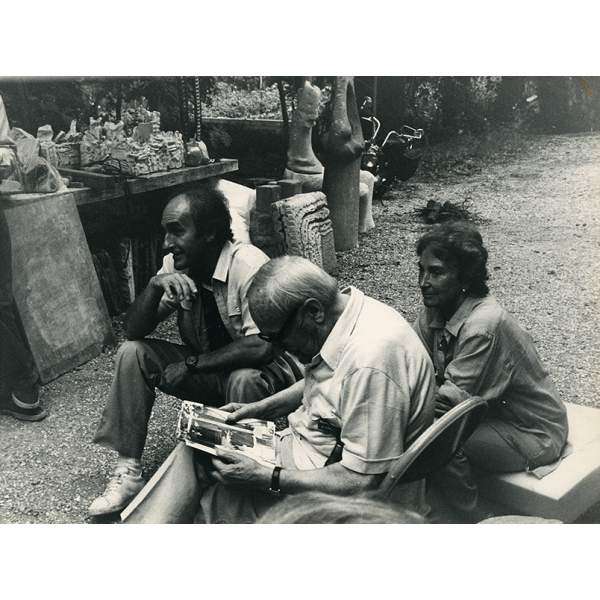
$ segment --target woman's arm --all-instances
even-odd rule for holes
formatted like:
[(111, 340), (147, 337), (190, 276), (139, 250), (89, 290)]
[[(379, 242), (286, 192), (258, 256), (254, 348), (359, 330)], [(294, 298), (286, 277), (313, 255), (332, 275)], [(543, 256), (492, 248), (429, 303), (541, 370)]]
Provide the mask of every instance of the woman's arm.
[(452, 407), (469, 397), (475, 395), (480, 396), (487, 400), (497, 399), (503, 394), (510, 382), (511, 370), (502, 359), (497, 336), (488, 332), (471, 333), (463, 339), (457, 340), (457, 348), (454, 358), (447, 366), (444, 373), (444, 382), (438, 389), (438, 402)]

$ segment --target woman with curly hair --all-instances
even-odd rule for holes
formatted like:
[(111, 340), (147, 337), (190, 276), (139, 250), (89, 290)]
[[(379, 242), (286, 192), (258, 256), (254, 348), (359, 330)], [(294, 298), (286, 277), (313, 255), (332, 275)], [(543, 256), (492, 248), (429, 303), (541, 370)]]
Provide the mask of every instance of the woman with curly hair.
[(477, 496), (470, 474), (469, 464), (486, 471), (507, 472), (530, 470), (552, 463), (560, 457), (567, 439), (568, 427), (565, 408), (529, 336), (488, 291), (487, 254), (479, 231), (468, 223), (454, 222), (436, 226), (418, 240), (416, 251), (419, 258), (419, 283), (424, 305), (415, 324), (416, 331), (429, 352), (434, 364), (437, 384), (436, 409), (438, 416), (470, 396), (480, 396), (489, 403), (487, 415), (464, 445), (464, 455), (459, 455), (444, 473), (453, 472), (453, 477), (444, 481), (445, 492), (456, 491), (454, 504), (467, 512), (475, 507)]

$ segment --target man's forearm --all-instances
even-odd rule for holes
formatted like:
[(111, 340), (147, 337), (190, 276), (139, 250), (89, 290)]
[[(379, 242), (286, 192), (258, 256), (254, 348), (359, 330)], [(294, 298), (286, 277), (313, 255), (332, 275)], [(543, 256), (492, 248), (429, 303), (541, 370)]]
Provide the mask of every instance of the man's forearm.
[(236, 340), (217, 350), (199, 355), (196, 366), (197, 372), (204, 372), (229, 371), (241, 368), (259, 368), (270, 362), (273, 358), (273, 350), (271, 345), (258, 337), (257, 335), (251, 335)]
[(351, 471), (340, 464), (336, 463), (319, 469), (307, 470), (283, 469), (280, 474), (280, 488), (283, 493), (298, 493), (306, 491), (318, 491), (326, 493), (341, 495), (350, 495), (360, 493), (374, 488), (382, 479), (384, 475), (368, 475)]
[(301, 380), (289, 387), (269, 397), (259, 401), (265, 408), (265, 414), (269, 420), (289, 415), (299, 407), (302, 401), (305, 381)]
[(141, 339), (153, 331), (156, 327), (159, 321), (158, 309), (162, 294), (162, 290), (154, 288), (150, 283), (132, 304), (129, 309), (126, 316), (126, 334), (128, 339)]

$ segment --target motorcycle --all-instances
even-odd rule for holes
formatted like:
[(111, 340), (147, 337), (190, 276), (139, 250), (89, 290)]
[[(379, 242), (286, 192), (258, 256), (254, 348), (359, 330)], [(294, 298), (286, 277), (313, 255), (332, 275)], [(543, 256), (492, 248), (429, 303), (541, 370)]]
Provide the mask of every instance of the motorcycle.
[(415, 129), (407, 125), (403, 126), (400, 132), (390, 131), (379, 146), (376, 142), (381, 126), (380, 122), (372, 113), (372, 100), (367, 95), (360, 108), (361, 122), (363, 126), (363, 135), (365, 139), (365, 149), (361, 163), (361, 169), (371, 172), (375, 176), (374, 196), (378, 197), (387, 191), (396, 180), (406, 181), (414, 174), (420, 162), (426, 147), (426, 141), (423, 129)]

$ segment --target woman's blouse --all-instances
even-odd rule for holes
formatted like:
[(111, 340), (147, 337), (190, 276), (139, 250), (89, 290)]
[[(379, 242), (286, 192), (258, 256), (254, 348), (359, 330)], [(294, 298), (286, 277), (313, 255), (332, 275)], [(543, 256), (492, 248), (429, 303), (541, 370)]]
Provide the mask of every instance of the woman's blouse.
[(550, 378), (540, 359), (530, 335), (522, 329), (513, 317), (504, 310), (492, 295), (478, 298), (467, 297), (449, 321), (445, 321), (436, 309), (423, 307), (414, 325), (415, 330), (426, 347), (434, 363), (439, 397), (447, 404), (456, 404), (470, 395), (477, 395), (487, 400), (490, 408), (487, 419), (495, 419), (494, 425), (503, 436), (514, 437), (514, 428), (534, 435), (542, 447), (534, 450), (546, 454), (551, 448), (559, 456), (566, 441), (568, 430), (566, 411)]

